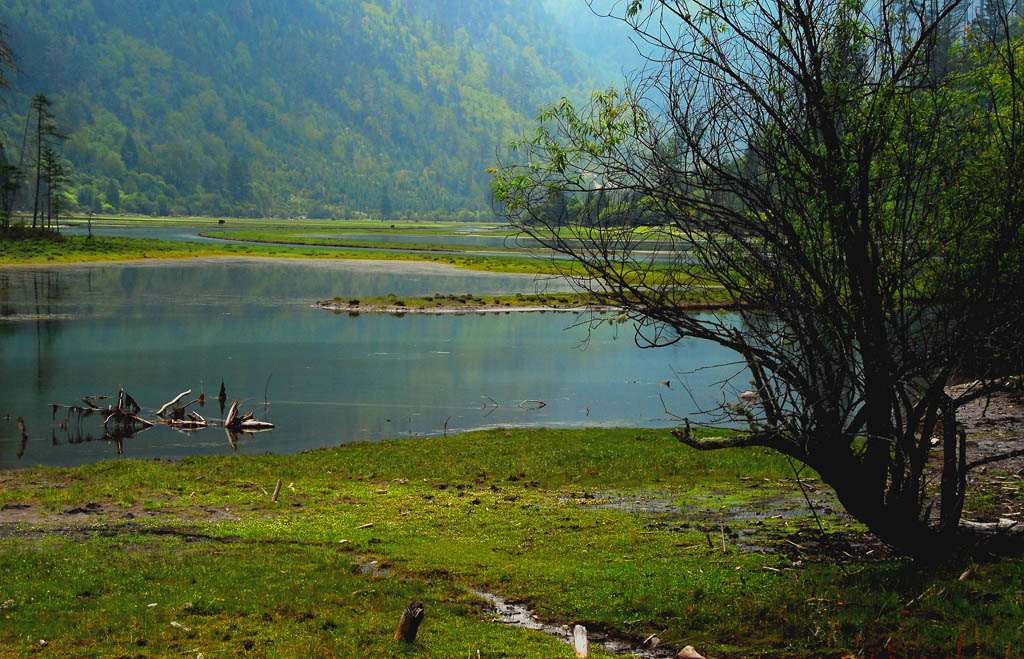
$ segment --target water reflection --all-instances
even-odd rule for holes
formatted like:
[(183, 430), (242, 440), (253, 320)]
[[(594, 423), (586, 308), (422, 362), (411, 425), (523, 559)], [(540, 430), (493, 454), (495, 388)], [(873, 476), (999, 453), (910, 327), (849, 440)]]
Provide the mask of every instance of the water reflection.
[[(658, 398), (672, 372), (727, 360), (713, 348), (689, 340), (664, 350), (642, 351), (633, 345), (628, 331), (617, 337), (615, 326), (605, 326), (592, 336), (586, 351), (578, 348), (584, 332), (566, 330), (575, 317), (563, 314), (509, 314), (459, 317), (338, 315), (309, 307), (314, 300), (335, 296), (527, 293), (550, 284), (522, 276), (477, 274), (425, 264), (221, 260), (167, 264), (152, 263), (0, 270), (0, 414), (25, 417), (30, 438), (24, 448), (14, 421), (0, 421), (0, 467), (36, 464), (78, 464), (115, 456), (177, 458), (199, 453), (291, 453), (315, 447), (398, 436), (426, 436), (490, 426), (672, 425)], [(186, 435), (162, 424), (142, 433), (116, 436), (90, 424), (61, 429), (49, 405), (79, 401), (83, 395), (126, 388), (140, 402), (146, 419), (179, 392), (224, 380), (230, 395), (249, 410), (270, 402), (263, 417), (278, 428), (253, 436), (225, 434), (217, 427)], [(680, 395), (668, 402), (676, 413), (716, 403), (709, 385), (726, 375), (709, 369), (692, 382), (694, 392), (709, 391), (707, 400)], [(545, 407), (521, 404), (528, 400), (545, 401)]]

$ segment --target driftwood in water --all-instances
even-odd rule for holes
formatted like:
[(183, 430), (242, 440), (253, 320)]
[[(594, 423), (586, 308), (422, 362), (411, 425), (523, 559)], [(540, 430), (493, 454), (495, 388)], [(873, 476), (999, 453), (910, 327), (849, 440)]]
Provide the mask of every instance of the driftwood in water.
[(170, 419), (180, 420), (184, 420), (186, 417), (186, 409), (190, 406), (197, 403), (199, 399), (193, 399), (193, 400), (180, 406), (175, 407), (172, 411), (170, 415)]
[(413, 643), (419, 627), (424, 617), (425, 613), (422, 603), (415, 601), (407, 605), (401, 616), (399, 624), (394, 637), (396, 641), (401, 640), (409, 643)]
[(173, 408), (181, 399), (190, 394), (193, 390), (189, 389), (179, 394), (174, 398), (163, 405), (156, 413), (157, 416), (163, 418), (168, 410)]
[(242, 415), (239, 414), (238, 405), (238, 400), (232, 402), (224, 419), (223, 423), (224, 427), (229, 429), (250, 432), (260, 431), (273, 429), (276, 426), (272, 423), (255, 419), (252, 412)]
[(137, 415), (141, 410), (141, 408), (137, 402), (122, 388), (120, 388), (115, 409), (119, 412), (133, 416)]
[(231, 428), (235, 427), (236, 418), (238, 413), (238, 401), (234, 400), (230, 406), (223, 422), (224, 427)]
[(168, 424), (177, 429), (184, 430), (195, 430), (208, 427), (208, 423), (202, 416), (195, 412), (188, 412), (188, 418), (175, 418), (168, 421)]
[(224, 381), (222, 380), (219, 392), (217, 398), (220, 401), (225, 401), (227, 397), (225, 388)]
[(101, 410), (106, 416), (103, 424), (105, 429), (113, 423), (114, 429), (126, 432), (130, 432), (139, 428), (151, 427), (153, 423), (138, 416), (138, 412), (142, 409), (137, 402), (122, 388), (118, 394), (116, 406)]
[(273, 429), (276, 426), (272, 423), (254, 419), (250, 419), (240, 423), (238, 427), (242, 430), (248, 432)]
[[(107, 397), (89, 396), (81, 398), (87, 406), (51, 404), (54, 420), (58, 409), (67, 409), (67, 415), (60, 428), (67, 428), (67, 420), (74, 414), (78, 419), (95, 414), (103, 414), (104, 434), (124, 437), (153, 426), (153, 422), (139, 416), (142, 407), (122, 388), (117, 395), (115, 403), (104, 408), (98, 406), (93, 402)], [(197, 412), (187, 410), (192, 404), (201, 403), (202, 396), (184, 404), (179, 403), (193, 391), (189, 389), (179, 394), (156, 411), (156, 415), (164, 423), (179, 430), (189, 431), (209, 427), (210, 423)], [(252, 433), (274, 429), (276, 424), (255, 418), (254, 412), (242, 414), (239, 409), (239, 402), (234, 400), (220, 424), (227, 430), (229, 444), (237, 446), (236, 432)], [(222, 415), (224, 411), (224, 385), (222, 380), (220, 398)]]

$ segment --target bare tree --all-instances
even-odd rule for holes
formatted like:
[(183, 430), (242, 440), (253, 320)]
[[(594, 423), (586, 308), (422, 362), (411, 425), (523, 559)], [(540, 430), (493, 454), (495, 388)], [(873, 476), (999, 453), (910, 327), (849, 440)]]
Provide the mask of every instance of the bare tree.
[[(496, 168), (493, 189), (503, 212), (526, 233), (568, 258), (564, 273), (579, 287), (623, 308), (638, 322), (637, 343), (658, 347), (692, 336), (728, 347), (745, 363), (757, 404), (725, 404), (703, 422), (746, 426), (748, 433), (726, 439), (705, 439), (680, 428), (679, 440), (697, 449), (748, 446), (770, 447), (815, 469), (847, 509), (882, 539), (907, 552), (924, 554), (957, 539), (969, 470), (965, 437), (955, 420), (958, 406), (1007, 385), (1008, 366), (1019, 371), (1024, 251), (1024, 76), (1008, 28), (994, 41), (974, 43), (956, 20), (959, 1), (929, 6), (886, 0), (633, 1), (624, 5), (624, 15), (650, 58), (622, 92), (598, 92), (584, 109), (565, 101), (542, 112), (536, 135), (515, 144), (508, 161)], [(691, 314), (684, 302), (725, 298), (744, 308), (740, 314)], [(948, 385), (968, 374), (975, 382), (954, 397)]]

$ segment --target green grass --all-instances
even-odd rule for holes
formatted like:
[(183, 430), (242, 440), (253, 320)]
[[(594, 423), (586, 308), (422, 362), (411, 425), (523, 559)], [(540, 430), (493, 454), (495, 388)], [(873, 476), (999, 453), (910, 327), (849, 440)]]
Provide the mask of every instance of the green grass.
[(262, 245), (244, 245), (180, 242), (144, 239), (68, 236), (25, 237), (0, 239), (0, 265), (74, 263), (158, 258), (173, 259), (222, 256), (337, 259), (368, 259), (434, 262), (468, 269), (494, 272), (530, 274), (553, 271), (551, 267), (541, 261), (523, 257), (505, 257), (431, 253), (427, 252), (407, 253), (385, 250), (350, 250)]
[[(259, 218), (175, 217), (121, 216), (94, 215), (91, 219), (93, 226), (208, 226), (255, 228), (319, 229), (337, 232), (366, 232), (371, 231), (450, 234), (464, 232), (468, 230), (489, 232), (508, 230), (508, 225), (496, 222), (426, 221), (407, 220), (389, 221), (365, 219), (361, 220), (350, 219), (340, 220)], [(62, 219), (62, 226), (70, 224), (85, 226), (89, 221), (88, 216), (69, 216)], [(14, 220), (30, 223), (31, 216), (17, 216)]]
[[(0, 602), (13, 602), (0, 612), (0, 656), (29, 656), (41, 637), (58, 656), (163, 655), (199, 649), (206, 656), (451, 656), (569, 657), (572, 651), (541, 635), (492, 624), (469, 588), (486, 589), (529, 604), (546, 620), (644, 636), (653, 633), (678, 647), (692, 643), (707, 656), (886, 656), (976, 656), (1020, 656), (1024, 567), (1019, 562), (952, 560), (946, 565), (924, 566), (889, 557), (850, 519), (822, 510), (825, 540), (805, 511), (789, 464), (764, 450), (731, 450), (705, 454), (682, 446), (664, 430), (509, 430), (354, 444), (289, 456), (193, 457), (176, 464), (126, 460), (71, 469), (44, 468), (1, 473), (0, 504), (37, 509), (38, 523), (11, 526), (0, 535)], [(423, 601), (428, 614), (415, 647), (391, 640), (400, 611), (412, 599)], [(354, 566), (372, 556), (390, 569), (387, 576), (360, 575)], [(98, 503), (93, 515), (68, 515), (67, 509)], [(284, 484), (277, 504), (269, 497), (278, 478)], [(841, 567), (828, 557), (851, 553)], [(817, 494), (822, 505), (835, 505), (824, 491)], [(647, 512), (650, 501), (673, 507)]]
[[(420, 243), (409, 241), (394, 242), (390, 241), (355, 240), (311, 235), (308, 229), (297, 230), (276, 229), (272, 230), (248, 230), (204, 232), (203, 236), (232, 240), (269, 243), (279, 243), (314, 246), (346, 247), (364, 249), (381, 249), (438, 252), (467, 252), (498, 251), (519, 254), (541, 253), (542, 250), (521, 248), (476, 246), (468, 245)], [(388, 235), (397, 235), (415, 238), (415, 234), (388, 231)], [(451, 233), (435, 233), (435, 235), (451, 236)]]

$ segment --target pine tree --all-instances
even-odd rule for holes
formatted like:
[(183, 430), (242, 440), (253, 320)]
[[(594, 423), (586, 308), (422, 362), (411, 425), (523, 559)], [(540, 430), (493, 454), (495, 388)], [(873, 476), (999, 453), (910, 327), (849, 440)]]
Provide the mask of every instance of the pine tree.
[(33, 216), (32, 227), (36, 229), (37, 223), (42, 224), (40, 213), (40, 200), (44, 163), (43, 154), (53, 143), (68, 139), (59, 130), (55, 120), (55, 116), (51, 111), (52, 101), (43, 94), (37, 94), (33, 99), (30, 107), (36, 114), (36, 178), (33, 208)]

